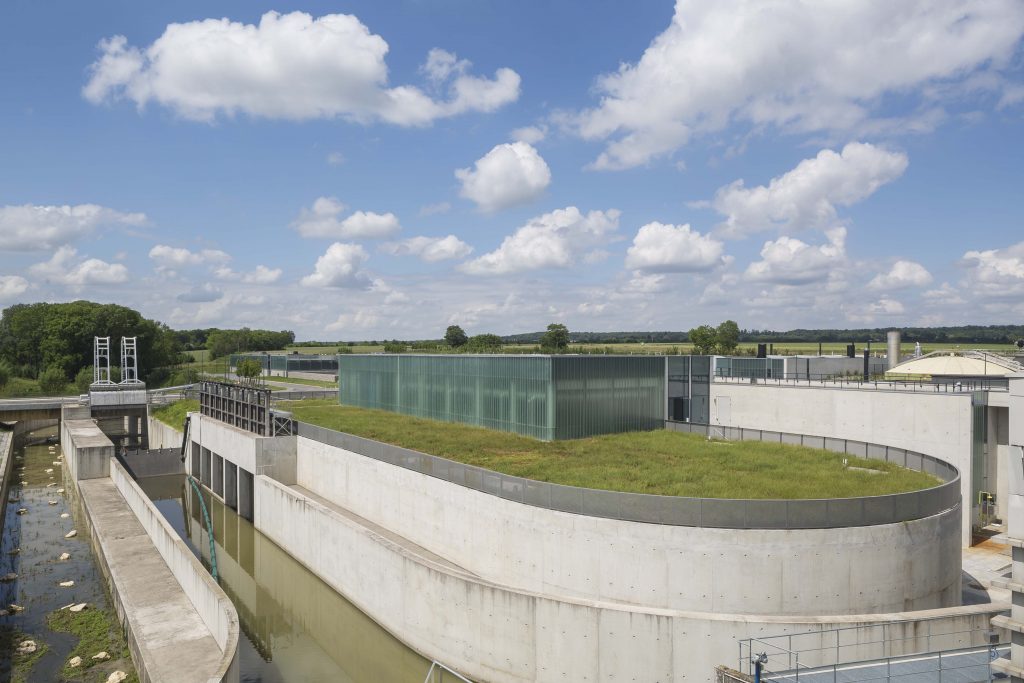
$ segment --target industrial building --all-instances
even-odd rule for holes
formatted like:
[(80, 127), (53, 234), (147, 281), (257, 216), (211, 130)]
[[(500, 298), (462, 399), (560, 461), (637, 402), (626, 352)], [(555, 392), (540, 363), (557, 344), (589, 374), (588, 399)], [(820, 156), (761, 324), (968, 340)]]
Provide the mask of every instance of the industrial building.
[(229, 358), (229, 366), (234, 369), (241, 360), (250, 359), (259, 362), (267, 375), (284, 377), (309, 375), (313, 378), (324, 379), (324, 374), (333, 377), (337, 372), (337, 356), (332, 354), (268, 353), (254, 353), (231, 354)]
[(464, 355), (339, 355), (339, 401), (344, 405), (387, 410), (408, 415), (481, 426), (546, 440), (579, 438), (599, 434), (662, 428), (664, 420), (666, 364), (661, 356)]

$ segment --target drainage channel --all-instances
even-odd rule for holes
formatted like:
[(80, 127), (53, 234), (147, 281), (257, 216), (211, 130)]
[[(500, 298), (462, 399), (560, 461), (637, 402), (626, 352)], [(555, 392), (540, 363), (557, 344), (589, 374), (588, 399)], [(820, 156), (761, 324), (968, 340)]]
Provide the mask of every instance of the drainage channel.
[[(83, 525), (75, 523), (81, 516), (73, 504), (74, 496), (68, 496), (56, 426), (16, 436), (12, 456), (15, 460), (0, 547), (0, 669), (0, 680), (34, 682), (124, 680), (138, 682), (117, 618), (113, 613)], [(84, 603), (85, 607), (76, 612), (63, 608)], [(18, 646), (28, 641), (35, 645), (18, 652)], [(103, 651), (109, 656), (93, 659)], [(72, 667), (72, 658), (82, 659)]]
[[(203, 491), (214, 528), (214, 543), (221, 585), (237, 609), (244, 638), (239, 638), (241, 681), (266, 683), (311, 681), (422, 683), (432, 663), (412, 651), (224, 504)], [(140, 486), (201, 561), (210, 568), (209, 541), (196, 493), (181, 474), (139, 479)]]

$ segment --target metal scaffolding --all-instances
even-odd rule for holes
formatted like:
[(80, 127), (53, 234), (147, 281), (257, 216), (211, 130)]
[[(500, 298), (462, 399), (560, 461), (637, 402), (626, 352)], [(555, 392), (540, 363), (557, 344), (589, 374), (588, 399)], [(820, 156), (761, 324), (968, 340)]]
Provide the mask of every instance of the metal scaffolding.
[(131, 385), (142, 384), (138, 377), (137, 337), (122, 337), (121, 342), (121, 366), (122, 378), (120, 384), (125, 385)]
[(110, 373), (110, 337), (97, 337), (94, 337), (94, 379), (91, 385), (112, 385)]

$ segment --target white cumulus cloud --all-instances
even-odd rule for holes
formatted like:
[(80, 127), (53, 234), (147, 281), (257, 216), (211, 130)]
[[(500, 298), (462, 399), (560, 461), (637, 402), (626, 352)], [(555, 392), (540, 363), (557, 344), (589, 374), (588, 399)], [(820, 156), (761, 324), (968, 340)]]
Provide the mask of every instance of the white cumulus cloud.
[(868, 288), (874, 290), (895, 290), (928, 285), (933, 281), (932, 276), (924, 266), (912, 261), (898, 260), (887, 273), (879, 273), (868, 283)]
[(30, 272), (37, 277), (53, 283), (66, 285), (76, 289), (88, 285), (118, 284), (128, 281), (128, 270), (123, 264), (113, 264), (94, 258), (79, 260), (77, 249), (66, 245), (57, 249), (49, 261), (36, 264), (30, 267)]
[(247, 284), (255, 284), (260, 285), (271, 284), (279, 280), (283, 272), (281, 268), (270, 268), (261, 264), (255, 267), (255, 269), (249, 272), (237, 272), (226, 266), (219, 267), (214, 272), (215, 276), (220, 280), (241, 282)]
[(126, 213), (94, 204), (68, 205), (9, 205), (0, 207), (0, 239), (5, 250), (16, 251), (27, 251), (50, 250), (61, 244), (78, 239), (103, 226), (123, 225), (136, 226), (144, 225), (148, 220), (143, 213)]
[(584, 253), (605, 243), (618, 227), (620, 212), (615, 209), (604, 211), (591, 211), (584, 215), (573, 205), (534, 218), (504, 239), (501, 245), (495, 250), (463, 264), (460, 269), (466, 273), (484, 275), (497, 275), (544, 268), (562, 268), (573, 264), (580, 253)]
[(482, 211), (491, 212), (512, 206), (527, 203), (539, 197), (550, 184), (551, 176), (549, 167), (534, 147), (525, 142), (515, 142), (497, 145), (475, 163), (474, 167), (455, 170), (455, 176), (462, 184), (460, 195), (476, 203)]
[(340, 218), (348, 207), (334, 197), (319, 197), (310, 208), (303, 208), (297, 218), (292, 222), (291, 227), (304, 237), (311, 238), (346, 239), (373, 238), (385, 237), (401, 230), (400, 220), (392, 213), (377, 214), (373, 212), (357, 211), (344, 218)]
[(177, 248), (161, 244), (153, 247), (149, 252), (149, 258), (157, 263), (158, 267), (167, 268), (176, 268), (193, 265), (225, 263), (231, 260), (231, 256), (225, 252), (213, 249), (205, 249), (194, 252), (184, 248)]
[(780, 176), (772, 179), (768, 185), (747, 188), (741, 179), (719, 189), (709, 205), (726, 218), (715, 231), (723, 237), (740, 238), (766, 230), (794, 231), (812, 228), (829, 228), (837, 223), (837, 206), (849, 206), (866, 198), (882, 186), (900, 177), (908, 166), (906, 154), (889, 151), (866, 143), (848, 143), (840, 153), (825, 149), (813, 158), (801, 161), (795, 168)]
[(968, 251), (963, 255), (962, 263), (967, 269), (965, 289), (982, 298), (993, 299), (1018, 298), (1024, 294), (1024, 241), (1001, 249), (975, 250)]
[(388, 253), (395, 255), (413, 255), (427, 262), (435, 262), (443, 260), (462, 258), (467, 256), (473, 251), (472, 247), (454, 235), (448, 235), (444, 237), (436, 237), (418, 236), (397, 242), (385, 243), (381, 248)]
[(29, 283), (25, 278), (15, 275), (0, 275), (0, 300), (7, 300), (22, 294), (29, 289)]
[(537, 126), (528, 126), (519, 128), (512, 130), (510, 134), (513, 140), (533, 145), (541, 141), (546, 137), (548, 130), (547, 125), (539, 125)]
[(692, 272), (707, 271), (725, 262), (722, 242), (694, 230), (687, 224), (678, 226), (653, 222), (641, 227), (634, 238), (633, 245), (627, 250), (626, 263), (627, 268), (653, 272)]
[(845, 248), (846, 228), (838, 227), (827, 231), (828, 243), (820, 245), (812, 245), (788, 236), (783, 236), (776, 240), (766, 242), (760, 252), (762, 260), (751, 263), (745, 271), (745, 277), (751, 280), (790, 285), (798, 285), (825, 280), (832, 270), (845, 264), (846, 260)]
[[(712, 0), (677, 0), (671, 25), (653, 40), (638, 62), (623, 64), (619, 69), (598, 79), (599, 106), (565, 118), (582, 137), (609, 141), (593, 166), (602, 170), (637, 166), (686, 144), (693, 136), (720, 131), (736, 122), (753, 127), (771, 126), (794, 132), (875, 130), (886, 127), (928, 129), (942, 118), (943, 90), (933, 86), (985, 82), (998, 93), (1013, 89), (1003, 73), (1011, 64), (1024, 28), (1024, 4), (1016, 0), (900, 0), (864, 0), (842, 3), (806, 2), (802, 0), (750, 0), (739, 4)], [(909, 101), (910, 113), (894, 121), (884, 105), (890, 93)], [(947, 88), (949, 99), (956, 98), (956, 88)]]
[(403, 126), (427, 125), (437, 119), (471, 111), (491, 112), (519, 98), (520, 76), (509, 68), (498, 69), (492, 79), (466, 74), (469, 63), (456, 58), (446, 73), (432, 50), (426, 70), (436, 91), (445, 86), (445, 96), (439, 99), (412, 85), (389, 86), (385, 57), (390, 47), (382, 37), (372, 33), (355, 15), (329, 14), (317, 18), (299, 11), (283, 14), (267, 11), (256, 25), (220, 18), (169, 24), (161, 36), (146, 48), (131, 46), (125, 36), (114, 36), (99, 42), (100, 57), (93, 63), (82, 95), (93, 104), (126, 98), (141, 108), (152, 102), (168, 107), (184, 118), (205, 121), (241, 113), (261, 118), (298, 120), (340, 118), (363, 123), (382, 121)]
[(363, 246), (357, 244), (336, 242), (329, 246), (325, 254), (318, 258), (313, 273), (303, 278), (300, 284), (309, 287), (358, 288), (367, 288), (371, 283), (371, 279), (362, 271), (362, 267), (369, 257)]

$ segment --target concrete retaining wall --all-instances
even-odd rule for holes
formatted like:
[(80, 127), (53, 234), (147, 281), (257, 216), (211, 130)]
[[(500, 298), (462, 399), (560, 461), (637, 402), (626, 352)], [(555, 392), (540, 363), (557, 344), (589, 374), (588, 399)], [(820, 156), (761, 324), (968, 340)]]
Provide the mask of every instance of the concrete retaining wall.
[[(717, 665), (737, 662), (738, 639), (768, 635), (816, 632), (844, 626), (888, 623), (897, 648), (909, 652), (925, 649), (979, 645), (990, 616), (1006, 607), (974, 606), (923, 612), (857, 616), (779, 617), (657, 609), (568, 598), (509, 588), (423, 559), (336, 511), (262, 475), (256, 479), (256, 527), (414, 649), (439, 660), (480, 682), (635, 680), (639, 681), (710, 680)], [(867, 628), (863, 644), (842, 653), (850, 660), (877, 657), (880, 637)], [(935, 633), (962, 632), (926, 642), (920, 619), (933, 620)], [(756, 601), (757, 583), (752, 573), (742, 584), (733, 583), (732, 589), (750, 592), (749, 600)], [(496, 528), (491, 534), (500, 539), (502, 532)], [(722, 563), (721, 571), (734, 569)]]
[(13, 472), (14, 459), (13, 452), (14, 432), (0, 429), (0, 478), (0, 523), (0, 530), (4, 529), (9, 489)]
[(233, 667), (237, 668), (237, 646), (239, 628), (236, 610), (226, 595), (160, 512), (117, 460), (110, 459), (110, 476), (119, 491), (140, 522), (187, 596), (223, 651), (225, 656), (221, 667), (215, 676), (217, 680), (228, 680), (227, 673)]
[(961, 522), (961, 544), (968, 547), (971, 541), (971, 521), (969, 511), (972, 487), (972, 407), (970, 394), (864, 390), (816, 386), (787, 386), (715, 382), (711, 384), (710, 421), (712, 425), (770, 430), (854, 440), (891, 446), (927, 453), (953, 464), (960, 472), (966, 511)]
[(148, 418), (149, 449), (159, 449), (180, 448), (182, 439), (182, 432), (178, 429), (172, 427), (149, 415)]
[(769, 614), (850, 614), (936, 608), (960, 604), (961, 558), (959, 538), (960, 508), (905, 523), (834, 529), (766, 530), (705, 528), (651, 524), (578, 515), (521, 504), (304, 438), (298, 437), (297, 483), (322, 497), (396, 533), (490, 581), (528, 591), (670, 609)]

